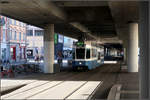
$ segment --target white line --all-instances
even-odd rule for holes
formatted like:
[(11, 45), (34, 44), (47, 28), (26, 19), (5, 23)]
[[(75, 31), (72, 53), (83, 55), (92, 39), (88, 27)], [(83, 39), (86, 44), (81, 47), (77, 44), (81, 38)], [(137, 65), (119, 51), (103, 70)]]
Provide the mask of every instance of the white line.
[(52, 81), (54, 82), (50, 82), (40, 86), (36, 87), (24, 92), (19, 93), (16, 95), (14, 95), (6, 99), (21, 99), (19, 100), (24, 99), (26, 99), (33, 96), (33, 95), (37, 95), (37, 94), (42, 92), (46, 90), (46, 89), (50, 89), (51, 87), (55, 86), (63, 81)]
[(28, 99), (58, 99), (56, 100), (61, 99), (63, 99), (71, 93), (78, 88), (83, 84), (86, 82), (84, 81), (67, 81), (63, 83), (61, 83), (61, 84), (56, 86), (56, 87), (49, 89), (41, 93), (30, 98)]
[(87, 82), (85, 85), (75, 92), (65, 100), (73, 100), (71, 99), (77, 100), (78, 99), (83, 100), (87, 100), (91, 95), (97, 87), (101, 82), (99, 81), (89, 81), (91, 82)]
[(44, 84), (48, 82), (49, 81), (38, 81), (34, 82), (25, 86), (21, 88), (16, 90), (16, 91), (10, 93), (0, 97), (2, 98), (0, 99), (4, 99), (18, 94), (19, 93), (27, 91), (36, 87)]

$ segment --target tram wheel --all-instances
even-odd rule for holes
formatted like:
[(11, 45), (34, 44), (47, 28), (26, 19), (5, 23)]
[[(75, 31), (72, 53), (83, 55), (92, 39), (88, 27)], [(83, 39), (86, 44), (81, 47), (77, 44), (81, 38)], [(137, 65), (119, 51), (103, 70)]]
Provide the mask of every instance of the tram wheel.
[(77, 67), (73, 67), (73, 71), (77, 71)]

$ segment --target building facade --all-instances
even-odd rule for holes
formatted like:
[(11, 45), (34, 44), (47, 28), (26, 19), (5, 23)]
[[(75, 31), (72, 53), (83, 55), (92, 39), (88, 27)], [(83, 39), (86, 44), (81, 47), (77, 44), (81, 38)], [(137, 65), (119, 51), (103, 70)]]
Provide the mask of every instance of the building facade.
[[(44, 42), (43, 38), (44, 30), (40, 28), (29, 25), (27, 27), (27, 44), (28, 42), (27, 49), (27, 56), (29, 59), (33, 59), (37, 57), (36, 56), (42, 57), (43, 59), (44, 55), (44, 47), (43, 40)], [(77, 41), (77, 40), (58, 34), (60, 33), (55, 33), (54, 38), (54, 54), (55, 52), (54, 56), (55, 54), (54, 58), (57, 59), (58, 57), (58, 52), (62, 52), (64, 56), (64, 59), (71, 58), (72, 58), (72, 54), (71, 54), (73, 42), (76, 41)]]
[(21, 22), (4, 16), (0, 16), (1, 22), (2, 20), (3, 25), (1, 25), (0, 32), (1, 36), (0, 39), (1, 47), (0, 49), (1, 55), (0, 54), (2, 61), (19, 62), (25, 62), (26, 60), (26, 24)]
[(44, 30), (40, 28), (34, 26), (28, 25), (27, 28), (27, 57), (33, 59), (37, 56), (42, 57), (44, 56), (43, 39), (43, 36)]

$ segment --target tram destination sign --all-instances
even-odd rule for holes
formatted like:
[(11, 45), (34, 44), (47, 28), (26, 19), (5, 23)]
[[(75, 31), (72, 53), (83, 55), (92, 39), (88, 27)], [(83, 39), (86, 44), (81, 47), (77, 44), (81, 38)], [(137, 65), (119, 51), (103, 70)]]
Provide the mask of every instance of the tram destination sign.
[(85, 46), (84, 42), (79, 42), (81, 41), (77, 42), (76, 41), (76, 46), (80, 47), (84, 47)]

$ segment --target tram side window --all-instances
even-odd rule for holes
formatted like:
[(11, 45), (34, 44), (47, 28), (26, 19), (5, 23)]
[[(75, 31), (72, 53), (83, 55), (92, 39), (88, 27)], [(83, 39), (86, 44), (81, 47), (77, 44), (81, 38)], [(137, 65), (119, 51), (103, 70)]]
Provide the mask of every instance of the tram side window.
[(83, 48), (76, 48), (76, 59), (85, 59), (85, 49)]
[(90, 59), (90, 49), (87, 49), (86, 52), (86, 59)]
[(97, 50), (96, 49), (92, 49), (92, 57), (96, 57), (97, 55)]

